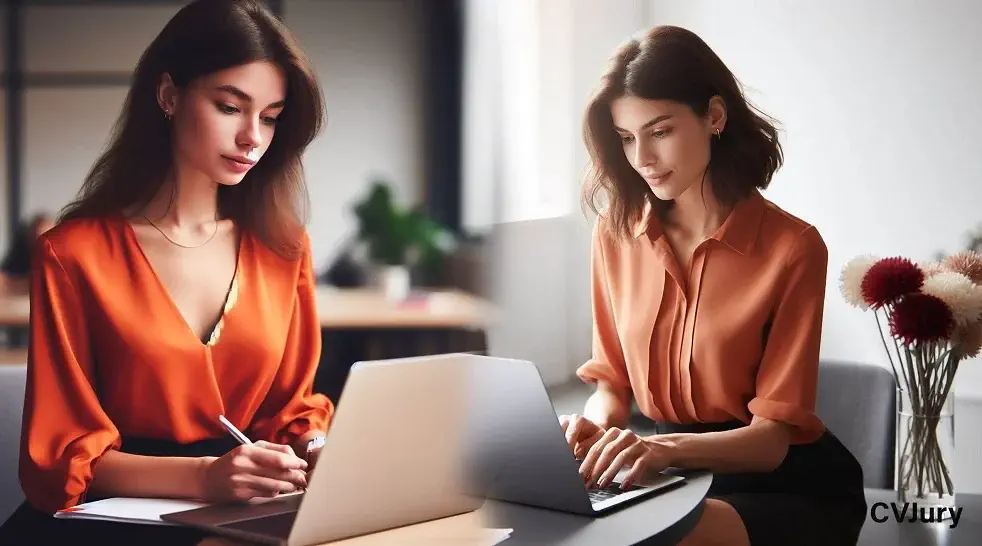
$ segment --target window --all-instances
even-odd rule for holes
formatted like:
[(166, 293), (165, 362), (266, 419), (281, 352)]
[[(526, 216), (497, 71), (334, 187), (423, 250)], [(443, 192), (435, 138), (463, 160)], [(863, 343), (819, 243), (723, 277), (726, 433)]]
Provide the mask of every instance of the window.
[(469, 229), (485, 229), (495, 222), (510, 222), (560, 216), (570, 213), (571, 193), (578, 187), (573, 163), (578, 114), (573, 107), (571, 18), (568, 0), (470, 0), (466, 3), (463, 153), (464, 225)]

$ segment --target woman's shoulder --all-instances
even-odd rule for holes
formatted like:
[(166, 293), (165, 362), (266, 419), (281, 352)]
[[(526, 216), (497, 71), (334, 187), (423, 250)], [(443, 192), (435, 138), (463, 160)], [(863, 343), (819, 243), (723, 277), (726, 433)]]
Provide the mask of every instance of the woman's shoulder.
[(110, 216), (105, 217), (68, 219), (57, 224), (49, 230), (39, 236), (37, 248), (42, 255), (50, 255), (63, 263), (97, 263), (104, 266), (112, 259), (114, 248), (118, 246), (119, 235), (123, 219)]
[(804, 218), (791, 212), (764, 197), (760, 232), (765, 241), (765, 247), (774, 248), (784, 248), (789, 251), (793, 250), (823, 253), (827, 253), (827, 248), (824, 240), (817, 226)]

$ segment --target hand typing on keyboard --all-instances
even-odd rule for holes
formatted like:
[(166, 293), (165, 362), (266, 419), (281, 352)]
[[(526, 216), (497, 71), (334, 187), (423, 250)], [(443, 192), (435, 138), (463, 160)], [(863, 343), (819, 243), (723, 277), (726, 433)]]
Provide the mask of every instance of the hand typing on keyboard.
[(561, 415), (559, 420), (575, 458), (581, 460), (585, 457), (591, 447), (603, 436), (605, 429), (584, 416), (576, 414)]
[(594, 442), (581, 463), (580, 472), (588, 487), (606, 488), (612, 484), (614, 479), (622, 468), (629, 466), (632, 467), (620, 484), (622, 488), (630, 487), (648, 473), (659, 472), (671, 466), (664, 446), (644, 440), (631, 431), (611, 426)]

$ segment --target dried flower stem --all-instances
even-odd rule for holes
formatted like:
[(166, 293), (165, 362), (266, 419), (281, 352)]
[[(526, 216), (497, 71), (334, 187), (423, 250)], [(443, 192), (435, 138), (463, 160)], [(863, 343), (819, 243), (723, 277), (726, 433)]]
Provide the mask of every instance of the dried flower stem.
[[(874, 309), (873, 315), (876, 321), (878, 330), (889, 362), (894, 373), (895, 384), (900, 387), (898, 371), (886, 342), (886, 339), (879, 318), (879, 311)], [(903, 375), (906, 382), (906, 374)], [(898, 350), (898, 361), (899, 359), (899, 348)]]
[[(943, 418), (941, 414), (948, 399), (959, 360), (947, 341), (906, 345), (884, 330), (884, 323), (879, 320), (879, 310), (874, 309), (874, 315), (886, 355), (893, 371), (896, 384), (906, 396), (905, 403), (910, 416), (906, 423), (906, 436), (900, 452), (899, 487), (903, 490), (909, 486), (915, 490), (918, 497), (923, 497), (927, 493), (935, 493), (940, 497), (953, 494), (953, 484), (938, 436), (938, 425)], [(891, 310), (887, 305), (882, 312), (889, 314)], [(888, 337), (892, 341), (893, 351), (887, 341)]]
[(940, 497), (953, 494), (953, 484), (938, 436), (938, 425), (942, 418), (941, 414), (951, 389), (958, 361), (947, 344), (926, 343), (905, 346), (901, 366), (905, 374), (906, 401), (909, 405), (910, 418), (906, 423), (906, 438), (900, 454), (900, 486), (903, 490), (907, 484), (914, 488), (918, 497), (933, 492)]

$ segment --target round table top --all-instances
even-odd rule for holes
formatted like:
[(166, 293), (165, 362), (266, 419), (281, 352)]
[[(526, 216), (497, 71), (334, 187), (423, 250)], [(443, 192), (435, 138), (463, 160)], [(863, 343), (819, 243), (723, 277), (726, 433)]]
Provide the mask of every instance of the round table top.
[(603, 516), (590, 517), (504, 502), (490, 501), (484, 507), (486, 523), (489, 527), (514, 529), (506, 543), (508, 546), (549, 544), (568, 546), (605, 544), (609, 545), (632, 544), (675, 544), (694, 527), (702, 511), (703, 503), (712, 481), (712, 474), (708, 472), (678, 472), (687, 478), (683, 484)]

